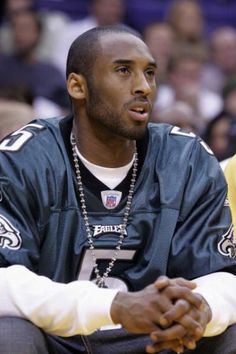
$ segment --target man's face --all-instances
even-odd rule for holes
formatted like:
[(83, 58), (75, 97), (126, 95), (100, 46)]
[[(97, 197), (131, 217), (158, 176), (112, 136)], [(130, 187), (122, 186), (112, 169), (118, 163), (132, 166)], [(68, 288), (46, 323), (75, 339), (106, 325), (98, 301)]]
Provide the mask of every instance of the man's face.
[(139, 139), (144, 135), (151, 111), (156, 92), (155, 74), (156, 68), (154, 60), (146, 46), (140, 39), (132, 35), (124, 33), (113, 34), (105, 34), (101, 39), (101, 49), (97, 59), (94, 65), (92, 78), (88, 82), (88, 96), (86, 102), (86, 110), (87, 116), (94, 128), (106, 133), (107, 136), (117, 136), (128, 139)]
[(125, 5), (123, 0), (94, 0), (93, 3), (92, 8), (92, 12), (97, 21), (98, 25), (102, 26), (111, 25), (115, 24), (120, 23), (123, 21), (125, 12)]
[(19, 14), (15, 16), (13, 16), (12, 21), (12, 27), (15, 44), (16, 50), (18, 54), (22, 55), (30, 53), (35, 47), (37, 44), (39, 40), (40, 33), (35, 16), (29, 12), (24, 12), (26, 13)]

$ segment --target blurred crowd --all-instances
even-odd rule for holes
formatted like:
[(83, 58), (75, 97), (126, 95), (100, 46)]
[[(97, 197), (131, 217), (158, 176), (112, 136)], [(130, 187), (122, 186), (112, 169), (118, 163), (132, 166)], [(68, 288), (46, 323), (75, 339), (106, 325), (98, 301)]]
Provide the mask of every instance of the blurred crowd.
[[(158, 91), (151, 119), (154, 122), (171, 123), (201, 136), (208, 143), (220, 162), (236, 153), (236, 28), (228, 23), (212, 27), (212, 31), (206, 31), (205, 7), (198, 0), (169, 0), (165, 12), (161, 18), (149, 20), (142, 28), (136, 26), (143, 36), (157, 62), (158, 68), (157, 81)], [(50, 9), (45, 6), (46, 0), (40, 7), (40, 0), (6, 0), (1, 2), (2, 12), (0, 31), (0, 138), (25, 124), (34, 118), (45, 118), (64, 115), (70, 112), (70, 103), (67, 93), (65, 75), (66, 57), (70, 44), (78, 35), (95, 26), (123, 23), (130, 25), (127, 16), (127, 0), (86, 0), (87, 13), (81, 16), (77, 7), (72, 15), (59, 8)], [(137, 4), (143, 2), (142, 0), (136, 0)], [(230, 7), (230, 2), (224, 6)], [(71, 1), (67, 1), (68, 7)], [(157, 0), (155, 6), (159, 6)]]

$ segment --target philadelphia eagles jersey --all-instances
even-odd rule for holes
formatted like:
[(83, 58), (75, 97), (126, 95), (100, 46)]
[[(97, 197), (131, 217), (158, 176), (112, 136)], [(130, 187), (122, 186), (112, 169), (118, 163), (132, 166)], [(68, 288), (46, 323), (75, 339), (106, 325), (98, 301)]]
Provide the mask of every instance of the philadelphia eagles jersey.
[[(170, 277), (184, 277), (190, 279), (221, 270), (236, 272), (236, 254), (229, 208), (226, 202), (226, 182), (218, 163), (208, 147), (195, 135), (182, 132), (178, 128), (165, 124), (149, 124), (145, 138), (138, 143), (139, 169), (124, 241), (108, 280), (108, 286), (134, 290), (140, 289), (154, 281), (160, 274), (166, 274)], [(36, 120), (6, 137), (0, 144), (0, 265), (4, 267), (14, 264), (21, 264), (40, 275), (44, 275), (58, 282), (68, 282), (78, 279), (87, 280), (95, 278), (80, 201), (70, 142), (70, 133), (72, 125), (72, 117), (61, 119)], [(115, 251), (121, 230), (132, 170), (116, 189), (122, 196), (119, 202), (111, 208), (104, 204), (101, 193), (110, 189), (99, 181), (81, 164), (81, 172), (89, 221), (99, 270), (102, 275)], [(113, 202), (111, 190), (111, 199), (107, 201), (110, 206)]]

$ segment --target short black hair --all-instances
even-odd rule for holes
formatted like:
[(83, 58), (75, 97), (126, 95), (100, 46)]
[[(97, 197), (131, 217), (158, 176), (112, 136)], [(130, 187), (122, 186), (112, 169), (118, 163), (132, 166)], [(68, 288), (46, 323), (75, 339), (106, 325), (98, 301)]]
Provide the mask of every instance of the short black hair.
[(69, 74), (73, 72), (78, 74), (82, 74), (86, 79), (86, 80), (90, 80), (91, 78), (93, 67), (100, 50), (100, 38), (104, 35), (111, 33), (128, 33), (142, 39), (141, 35), (133, 29), (125, 25), (113, 25), (109, 26), (101, 26), (93, 28), (85, 32), (75, 39), (71, 45), (67, 56), (66, 75), (68, 79)]

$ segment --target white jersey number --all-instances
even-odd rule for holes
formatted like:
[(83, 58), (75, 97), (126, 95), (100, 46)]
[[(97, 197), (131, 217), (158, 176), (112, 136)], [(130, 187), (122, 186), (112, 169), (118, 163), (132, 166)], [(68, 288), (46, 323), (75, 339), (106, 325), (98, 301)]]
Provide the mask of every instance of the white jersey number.
[[(170, 133), (170, 134), (184, 136), (188, 137), (192, 137), (194, 138), (198, 136), (193, 133), (194, 132), (188, 132), (190, 133), (182, 131), (181, 130), (179, 127), (175, 126), (176, 127), (173, 127)], [(199, 138), (199, 142), (203, 147), (210, 155), (214, 155), (213, 151), (210, 148), (204, 141), (200, 139), (200, 136)]]
[[(90, 280), (90, 278), (94, 268), (94, 265), (92, 257), (91, 252), (90, 250), (86, 250), (83, 258), (82, 263), (78, 277), (78, 280)], [(128, 288), (124, 281), (118, 278), (110, 277), (109, 276), (106, 280), (106, 284), (109, 288), (118, 289), (121, 291), (126, 291), (129, 289)], [(110, 260), (112, 255), (113, 250), (107, 249), (95, 249), (94, 252), (95, 255), (97, 260), (101, 259), (105, 259)], [(134, 256), (136, 251), (134, 250), (120, 250), (117, 257), (117, 261), (122, 260), (132, 260)]]
[(33, 132), (26, 130), (29, 128), (43, 129), (44, 127), (45, 126), (38, 124), (32, 123), (25, 126), (14, 132), (0, 143), (0, 150), (3, 151), (17, 151), (33, 136)]

